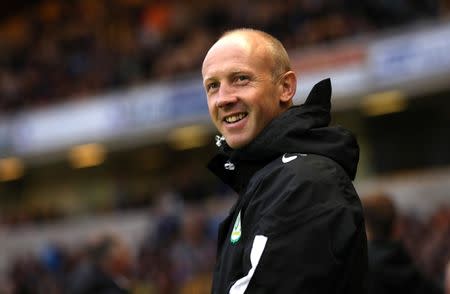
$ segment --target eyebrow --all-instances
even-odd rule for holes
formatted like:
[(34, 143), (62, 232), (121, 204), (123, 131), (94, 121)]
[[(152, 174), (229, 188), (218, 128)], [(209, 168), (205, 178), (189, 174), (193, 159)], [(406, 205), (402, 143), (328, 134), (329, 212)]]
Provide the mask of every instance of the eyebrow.
[(233, 71), (231, 72), (231, 76), (237, 75), (240, 74), (251, 74), (247, 71), (243, 70), (236, 70), (238, 71)]
[[(246, 74), (250, 75), (251, 74), (249, 70), (235, 69), (236, 70), (232, 70), (229, 72), (227, 74), (228, 78), (230, 76), (234, 76), (240, 74)], [(205, 82), (211, 80), (217, 80), (216, 76), (214, 75), (210, 77), (208, 77), (203, 81)]]
[(213, 77), (208, 77), (210, 78), (205, 78), (207, 79), (203, 80), (203, 85), (205, 85), (209, 82), (213, 81), (217, 81), (217, 78)]

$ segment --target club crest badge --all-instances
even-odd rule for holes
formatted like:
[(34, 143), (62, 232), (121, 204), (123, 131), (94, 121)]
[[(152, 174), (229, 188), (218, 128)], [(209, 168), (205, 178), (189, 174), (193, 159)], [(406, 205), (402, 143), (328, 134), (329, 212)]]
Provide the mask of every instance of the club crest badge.
[(231, 233), (230, 240), (232, 244), (234, 244), (238, 242), (241, 236), (241, 212), (239, 212), (236, 218), (235, 225), (234, 223), (233, 229)]

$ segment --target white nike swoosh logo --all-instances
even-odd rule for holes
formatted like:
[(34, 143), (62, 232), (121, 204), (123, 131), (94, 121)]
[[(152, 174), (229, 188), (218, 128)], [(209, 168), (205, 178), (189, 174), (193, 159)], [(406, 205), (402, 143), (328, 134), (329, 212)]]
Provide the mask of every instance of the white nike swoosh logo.
[(282, 158), (282, 162), (285, 163), (287, 163), (296, 159), (298, 157), (295, 155), (287, 157), (285, 153)]

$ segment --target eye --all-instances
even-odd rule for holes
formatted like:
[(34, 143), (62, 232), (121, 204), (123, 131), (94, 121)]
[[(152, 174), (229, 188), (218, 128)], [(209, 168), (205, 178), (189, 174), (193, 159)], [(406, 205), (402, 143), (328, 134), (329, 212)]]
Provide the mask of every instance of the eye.
[(205, 86), (207, 92), (209, 92), (213, 90), (218, 88), (219, 87), (219, 83), (217, 82), (211, 82), (207, 84), (206, 87)]
[(240, 74), (235, 77), (235, 82), (239, 84), (244, 84), (248, 82), (249, 81), (249, 77), (248, 75), (244, 75)]

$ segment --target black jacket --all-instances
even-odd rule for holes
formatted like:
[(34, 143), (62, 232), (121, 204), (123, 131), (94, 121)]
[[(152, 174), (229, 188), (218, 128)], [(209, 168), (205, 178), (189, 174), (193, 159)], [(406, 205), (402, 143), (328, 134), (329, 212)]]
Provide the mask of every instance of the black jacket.
[(429, 279), (422, 273), (417, 268), (403, 246), (400, 242), (385, 240), (378, 240), (369, 242), (369, 267), (368, 284), (369, 294), (395, 294), (399, 293), (418, 294), (443, 294), (443, 290), (436, 284)]
[(219, 140), (220, 152), (210, 163), (209, 169), (240, 194), (237, 202), (219, 228), (217, 258), (213, 281), (213, 293), (278, 293), (325, 294), (340, 293), (344, 294), (365, 293), (363, 283), (367, 268), (367, 244), (360, 201), (351, 181), (355, 178), (359, 152), (356, 141), (350, 133), (339, 127), (329, 127), (331, 86), (328, 78), (315, 85), (304, 105), (292, 107), (272, 121), (251, 143), (239, 150), (231, 150), (224, 141)]

